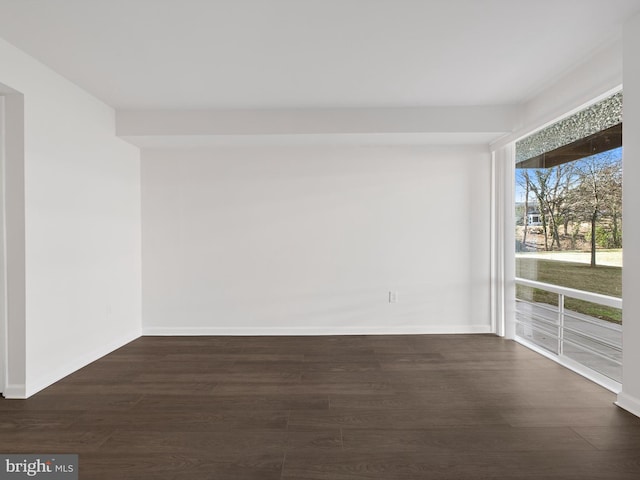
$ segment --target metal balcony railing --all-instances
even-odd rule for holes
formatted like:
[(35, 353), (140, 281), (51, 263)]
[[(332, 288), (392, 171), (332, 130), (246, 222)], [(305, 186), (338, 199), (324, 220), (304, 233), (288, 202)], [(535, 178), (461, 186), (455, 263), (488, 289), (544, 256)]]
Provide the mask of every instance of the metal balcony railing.
[(577, 363), (616, 382), (621, 382), (622, 348), (622, 329), (621, 325), (571, 310), (566, 308), (566, 300), (570, 298), (615, 309), (622, 309), (622, 299), (521, 278), (515, 278), (516, 285), (546, 292), (557, 294), (557, 301), (552, 304), (534, 301), (532, 292), (531, 298), (522, 298), (527, 295), (516, 295), (516, 337), (540, 347), (556, 356), (561, 360)]

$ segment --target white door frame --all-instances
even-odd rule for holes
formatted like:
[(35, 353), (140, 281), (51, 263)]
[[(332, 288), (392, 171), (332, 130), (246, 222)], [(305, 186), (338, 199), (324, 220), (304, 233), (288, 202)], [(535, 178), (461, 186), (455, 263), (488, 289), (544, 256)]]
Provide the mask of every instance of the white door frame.
[(2, 395), (7, 398), (27, 398), (26, 369), (26, 308), (25, 253), (26, 246), (25, 225), (24, 156), (24, 95), (0, 83), (0, 96), (3, 100), (3, 135), (1, 147), (2, 155), (1, 159), (2, 175), (0, 197), (1, 225), (0, 268), (4, 285), (0, 286), (0, 359), (0, 367), (2, 378)]
[(7, 375), (7, 324), (6, 320), (7, 316), (6, 287), (6, 259), (5, 236), (5, 198), (4, 194), (5, 190), (4, 186), (5, 182), (5, 136), (5, 119), (4, 96), (0, 95), (0, 395), (5, 391)]
[(513, 247), (515, 240), (514, 229), (509, 227), (515, 224), (514, 201), (514, 173), (515, 163), (513, 143), (509, 143), (492, 151), (491, 168), (492, 172), (491, 203), (491, 310), (492, 332), (511, 340), (515, 337), (515, 257)]

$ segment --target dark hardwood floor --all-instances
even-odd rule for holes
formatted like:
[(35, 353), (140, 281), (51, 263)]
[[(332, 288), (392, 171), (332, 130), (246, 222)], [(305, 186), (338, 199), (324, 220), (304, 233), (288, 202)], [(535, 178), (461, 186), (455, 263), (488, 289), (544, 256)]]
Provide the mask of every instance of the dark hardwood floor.
[(571, 480), (640, 478), (640, 420), (613, 405), (615, 395), (513, 342), (486, 335), (449, 336), (236, 337), (143, 337), (81, 370), (26, 401), (0, 399), (0, 451), (4, 453), (79, 453), (81, 479), (184, 479), (193, 480), (298, 479), (303, 480), (524, 479)]

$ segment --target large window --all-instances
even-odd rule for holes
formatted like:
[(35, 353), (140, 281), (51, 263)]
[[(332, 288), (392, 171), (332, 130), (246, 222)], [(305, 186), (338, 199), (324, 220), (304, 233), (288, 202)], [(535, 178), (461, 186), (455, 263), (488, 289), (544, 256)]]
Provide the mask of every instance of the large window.
[(520, 340), (532, 343), (561, 358), (617, 382), (621, 382), (622, 341), (621, 315), (623, 222), (622, 217), (622, 92), (593, 105), (516, 143), (516, 240), (517, 314), (516, 333)]

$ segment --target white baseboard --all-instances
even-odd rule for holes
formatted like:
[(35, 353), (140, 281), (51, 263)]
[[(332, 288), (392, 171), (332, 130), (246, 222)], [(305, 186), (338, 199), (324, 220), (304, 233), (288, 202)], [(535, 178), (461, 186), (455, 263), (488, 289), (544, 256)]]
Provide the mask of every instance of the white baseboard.
[(616, 405), (633, 414), (638, 417), (640, 417), (640, 400), (624, 392), (620, 392), (617, 397)]
[(7, 399), (23, 399), (27, 398), (26, 391), (26, 386), (23, 384), (9, 384), (5, 386), (2, 396)]
[(315, 336), (338, 335), (367, 335), (426, 334), (481, 334), (492, 333), (490, 325), (448, 326), (437, 326), (386, 327), (187, 327), (143, 327), (142, 334), (146, 336)]
[(56, 382), (82, 368), (104, 356), (140, 337), (140, 331), (136, 330), (120, 337), (115, 340), (81, 356), (64, 365), (47, 372), (47, 374), (29, 383), (25, 392), (26, 396), (20, 398), (27, 398), (44, 389)]

